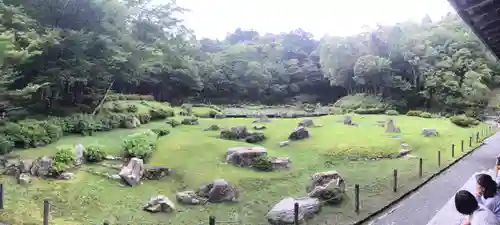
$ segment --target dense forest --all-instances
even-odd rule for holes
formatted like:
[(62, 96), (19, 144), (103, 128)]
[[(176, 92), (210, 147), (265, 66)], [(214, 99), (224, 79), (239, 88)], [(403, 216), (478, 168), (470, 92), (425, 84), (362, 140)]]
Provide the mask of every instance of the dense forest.
[(158, 100), (179, 104), (186, 102), (197, 102), (223, 104), (249, 102), (263, 104), (280, 104), (296, 102), (332, 103), (344, 96), (355, 93), (364, 93), (381, 97), (403, 109), (423, 108), (427, 110), (457, 112), (485, 107), (491, 90), (500, 83), (500, 68), (496, 60), (456, 14), (449, 14), (437, 22), (425, 17), (419, 22), (404, 22), (391, 26), (383, 26), (351, 36), (343, 37), (326, 36), (317, 41), (309, 32), (300, 29), (278, 34), (260, 34), (256, 31), (237, 29), (223, 40), (197, 39), (192, 30), (182, 24), (181, 15), (186, 10), (173, 1), (160, 5), (153, 5), (147, 0), (0, 0), (0, 46), (1, 50), (0, 111), (7, 112), (12, 109), (20, 109), (30, 113), (68, 114), (68, 110), (91, 113), (108, 92), (151, 95)]

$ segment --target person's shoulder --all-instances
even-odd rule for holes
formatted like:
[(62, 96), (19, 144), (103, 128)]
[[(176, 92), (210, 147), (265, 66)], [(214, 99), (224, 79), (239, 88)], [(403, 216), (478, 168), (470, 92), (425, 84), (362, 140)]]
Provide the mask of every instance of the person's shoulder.
[(473, 225), (477, 224), (486, 225), (500, 225), (500, 222), (492, 211), (484, 207), (480, 206), (480, 208), (474, 212), (472, 216), (471, 217), (471, 224)]

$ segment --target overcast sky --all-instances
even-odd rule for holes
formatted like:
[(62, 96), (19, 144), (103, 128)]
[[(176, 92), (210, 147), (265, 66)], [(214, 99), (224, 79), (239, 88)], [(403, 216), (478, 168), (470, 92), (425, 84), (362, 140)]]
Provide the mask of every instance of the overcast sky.
[(193, 10), (184, 16), (186, 25), (195, 31), (197, 37), (224, 38), (226, 34), (240, 27), (244, 29), (253, 29), (262, 33), (269, 32), (273, 33), (284, 32), (300, 28), (312, 33), (318, 38), (325, 34), (336, 35), (348, 35), (360, 32), (364, 25), (373, 25), (377, 23), (390, 24), (411, 19), (419, 20), (427, 14), (433, 19), (438, 19), (448, 12), (453, 10), (447, 0), (177, 0), (178, 5)]

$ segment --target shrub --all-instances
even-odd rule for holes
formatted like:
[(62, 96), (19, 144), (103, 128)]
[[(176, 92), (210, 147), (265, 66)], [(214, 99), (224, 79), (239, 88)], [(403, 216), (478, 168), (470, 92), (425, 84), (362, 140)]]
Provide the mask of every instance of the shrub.
[(152, 129), (153, 132), (156, 133), (158, 137), (160, 137), (168, 135), (170, 132), (171, 131), (167, 128), (155, 128), (157, 129)]
[(198, 118), (196, 117), (190, 117), (188, 118), (184, 118), (181, 123), (181, 124), (186, 125), (198, 125), (199, 123)]
[(181, 124), (180, 122), (174, 119), (170, 119), (165, 122), (168, 124), (173, 128), (177, 127), (175, 126), (180, 126)]
[(395, 110), (389, 110), (385, 111), (385, 114), (388, 115), (394, 116), (399, 115), (399, 112)]
[(6, 154), (11, 152), (12, 151), (14, 147), (14, 143), (6, 137), (4, 136), (0, 136), (0, 155)]
[(121, 104), (117, 103), (113, 103), (113, 105), (111, 111), (115, 113), (123, 113), (127, 112), (127, 108), (126, 108)]
[(452, 116), (450, 119), (450, 121), (458, 126), (463, 127), (468, 127), (475, 126), (480, 124), (480, 121), (474, 118), (468, 117), (465, 115), (459, 115), (457, 116)]
[(54, 160), (52, 163), (51, 167), (49, 169), (49, 175), (55, 177), (66, 171), (68, 169), (68, 165), (64, 163), (59, 162)]
[(180, 112), (185, 116), (189, 116), (192, 115), (192, 107), (194, 107), (190, 104), (183, 104), (182, 103), (181, 108), (183, 111), (184, 112)]
[(67, 148), (62, 148), (57, 151), (53, 159), (56, 163), (57, 162), (64, 164), (69, 164), (73, 162), (75, 160), (74, 155), (71, 149)]
[(111, 95), (107, 95), (105, 101), (109, 101), (126, 100), (140, 100), (155, 101), (154, 96), (150, 95), (146, 95), (128, 94), (109, 94)]
[(46, 145), (54, 142), (58, 140), (62, 135), (62, 129), (56, 125), (45, 121), (28, 120), (24, 120), (17, 123), (11, 122), (2, 127), (0, 134), (5, 136), (9, 140), (17, 147), (21, 148), (38, 147)]
[(385, 109), (381, 108), (359, 108), (355, 110), (354, 109), (354, 113), (359, 114), (383, 114), (385, 111)]
[(169, 111), (159, 108), (153, 108), (155, 109), (151, 109), (150, 108), (149, 113), (151, 117), (151, 120), (161, 120), (165, 119), (175, 113), (172, 112), (171, 114)]
[(409, 116), (415, 116), (419, 117), (423, 112), (418, 110), (412, 110), (408, 111), (406, 115)]
[(352, 95), (344, 96), (332, 105), (335, 107), (341, 108), (345, 110), (351, 109), (349, 110), (355, 110), (361, 108), (369, 109), (374, 108), (378, 108), (383, 109), (381, 113), (382, 113), (388, 108), (388, 104), (384, 103), (382, 98), (377, 96), (370, 95), (364, 94), (354, 94), (356, 95)]
[(432, 114), (427, 112), (422, 112), (419, 116), (423, 118), (431, 118), (432, 116)]
[(270, 160), (267, 156), (263, 156), (257, 158), (252, 161), (252, 168), (253, 168), (259, 171), (264, 171), (268, 172), (273, 170), (273, 166), (271, 161)]
[(127, 112), (132, 113), (134, 113), (138, 112), (138, 107), (136, 105), (130, 104), (128, 105), (127, 106)]
[(91, 145), (93, 146), (89, 146), (85, 149), (84, 156), (87, 162), (93, 163), (103, 161), (106, 155), (106, 153), (102, 150), (100, 146), (99, 146)]
[(138, 133), (130, 135), (124, 140), (124, 144), (123, 148), (124, 152), (124, 157), (129, 158), (137, 157), (142, 159), (146, 161), (150, 158), (156, 149), (156, 144), (157, 134), (149, 130), (142, 133)]

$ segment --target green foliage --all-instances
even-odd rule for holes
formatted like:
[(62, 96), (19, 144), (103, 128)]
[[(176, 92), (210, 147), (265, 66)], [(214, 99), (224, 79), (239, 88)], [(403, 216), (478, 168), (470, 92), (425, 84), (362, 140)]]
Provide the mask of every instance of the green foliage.
[(420, 117), (420, 116), (423, 112), (421, 111), (415, 110), (412, 110), (408, 111), (406, 115), (409, 116), (413, 116)]
[(58, 150), (53, 158), (53, 161), (56, 162), (63, 164), (67, 164), (66, 165), (71, 163), (75, 160), (73, 151), (69, 148), (60, 148), (62, 149), (58, 149)]
[(91, 145), (89, 146), (87, 146), (84, 153), (84, 156), (87, 162), (92, 163), (100, 162), (103, 161), (106, 156), (106, 152), (103, 151), (101, 146)]
[(49, 173), (50, 175), (55, 177), (60, 174), (64, 172), (68, 169), (68, 165), (64, 163), (57, 161), (54, 160), (52, 163), (51, 168), (50, 166)]
[(127, 112), (132, 113), (137, 113), (138, 111), (138, 107), (136, 105), (130, 104), (128, 105), (127, 106)]
[(399, 112), (395, 110), (389, 110), (385, 111), (385, 114), (388, 115), (394, 116), (399, 115)]
[(432, 118), (432, 114), (427, 112), (421, 112), (419, 116), (423, 118)]
[(155, 101), (154, 96), (148, 95), (129, 94), (108, 94), (105, 100), (108, 101), (127, 100), (140, 100)]
[(385, 109), (381, 108), (358, 108), (353, 111), (353, 112), (357, 114), (383, 114), (385, 111)]
[(155, 128), (157, 129), (153, 129), (151, 130), (159, 136), (157, 137), (160, 137), (168, 135), (170, 132), (171, 131), (167, 128)]
[(157, 108), (155, 109), (151, 109), (149, 112), (151, 116), (151, 120), (162, 120), (168, 118), (166, 117), (171, 117), (175, 114), (173, 110), (169, 111), (163, 109)]
[(345, 110), (351, 110), (353, 111), (357, 109), (364, 109), (360, 111), (362, 111), (365, 109), (379, 109), (383, 111), (378, 113), (383, 113), (388, 107), (383, 101), (381, 98), (376, 96), (364, 94), (356, 94), (354, 95), (350, 95), (343, 97), (336, 102), (335, 102), (333, 106)]
[(13, 142), (6, 137), (4, 136), (0, 136), (0, 155), (6, 154), (11, 152), (13, 150), (14, 144)]
[(463, 127), (470, 127), (475, 126), (480, 124), (480, 121), (474, 118), (466, 116), (467, 115), (458, 115), (456, 116), (452, 116), (450, 119), (450, 121), (458, 126)]
[(269, 172), (273, 170), (273, 166), (268, 156), (262, 156), (252, 160), (252, 168), (257, 170), (260, 171)]
[(166, 122), (166, 124), (168, 124), (173, 128), (177, 127), (175, 126), (180, 126), (181, 124), (182, 123), (174, 119), (168, 119)]
[(137, 157), (142, 159), (146, 161), (152, 156), (156, 149), (156, 144), (157, 134), (150, 130), (140, 133), (133, 134), (126, 137), (124, 141), (123, 149), (124, 153), (124, 157), (129, 158)]
[(4, 136), (13, 143), (16, 147), (23, 148), (37, 147), (46, 145), (54, 142), (58, 140), (62, 135), (62, 129), (56, 125), (52, 124), (47, 121), (24, 120), (17, 123), (11, 122), (0, 128), (0, 134)]

